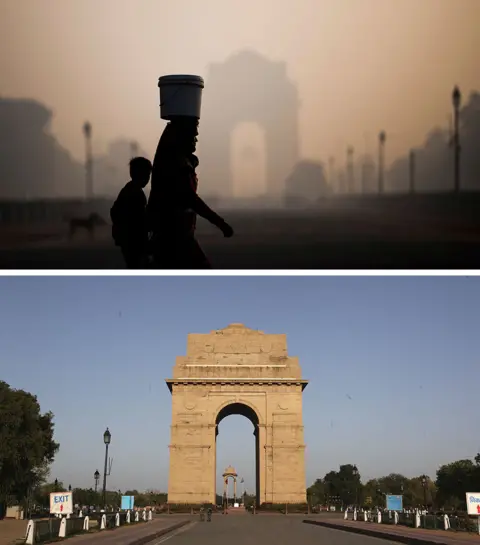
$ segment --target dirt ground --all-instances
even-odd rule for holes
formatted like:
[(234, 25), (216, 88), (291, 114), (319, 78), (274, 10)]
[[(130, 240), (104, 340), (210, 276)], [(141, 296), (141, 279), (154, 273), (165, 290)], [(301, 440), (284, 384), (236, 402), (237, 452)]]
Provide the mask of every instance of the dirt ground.
[(0, 521), (0, 545), (9, 545), (16, 542), (17, 540), (24, 539), (25, 537), (28, 520), (23, 520), (5, 519)]

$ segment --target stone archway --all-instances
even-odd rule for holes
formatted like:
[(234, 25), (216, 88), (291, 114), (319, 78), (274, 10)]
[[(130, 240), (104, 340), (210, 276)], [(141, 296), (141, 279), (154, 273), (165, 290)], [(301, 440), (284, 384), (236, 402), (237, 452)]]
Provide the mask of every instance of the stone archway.
[(308, 382), (302, 379), (298, 358), (288, 356), (286, 335), (265, 334), (264, 332), (250, 329), (241, 324), (232, 324), (225, 328), (206, 334), (188, 334), (186, 356), (177, 357), (172, 378), (165, 380), (172, 394), (172, 414), (168, 503), (216, 503), (216, 438), (219, 421), (231, 414), (243, 414), (254, 423), (256, 438), (256, 473), (257, 503), (306, 503), (306, 488), (302, 410), (302, 393)]
[(272, 198), (283, 196), (285, 181), (299, 159), (298, 113), (299, 105), (298, 92), (293, 82), (288, 79), (286, 63), (270, 61), (255, 51), (246, 50), (233, 55), (223, 63), (216, 63), (209, 66), (202, 101), (202, 115), (199, 131), (200, 171), (201, 189), (204, 194), (214, 193), (224, 197), (232, 197), (232, 177), (230, 156), (231, 138), (234, 127), (241, 122), (255, 122), (265, 130), (266, 170), (266, 194)]

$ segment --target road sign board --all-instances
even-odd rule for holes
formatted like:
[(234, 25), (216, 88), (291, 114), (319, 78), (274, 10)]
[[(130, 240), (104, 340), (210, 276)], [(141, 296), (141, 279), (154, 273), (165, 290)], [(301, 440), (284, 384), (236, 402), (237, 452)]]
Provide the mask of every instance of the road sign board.
[(480, 493), (471, 492), (467, 492), (466, 495), (467, 511), (469, 515), (475, 515), (480, 516)]
[(134, 507), (134, 496), (122, 496), (121, 499), (121, 509), (124, 510), (132, 510)]
[(55, 514), (73, 514), (73, 501), (72, 492), (55, 492), (50, 494), (50, 513)]
[(403, 508), (403, 496), (401, 495), (386, 495), (386, 506), (387, 510), (392, 511), (401, 511)]

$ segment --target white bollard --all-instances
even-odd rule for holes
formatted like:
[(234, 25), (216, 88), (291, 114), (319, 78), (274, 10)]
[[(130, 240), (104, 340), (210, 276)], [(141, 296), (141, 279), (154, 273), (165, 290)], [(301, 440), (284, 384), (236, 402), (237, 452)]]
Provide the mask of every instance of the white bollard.
[(34, 533), (35, 535), (34, 528), (34, 522), (33, 520), (29, 520), (26, 531), (25, 540), (25, 544), (28, 545), (33, 545), (34, 543)]
[(444, 516), (444, 528), (445, 530), (449, 530), (451, 528), (450, 524), (449, 517), (446, 513)]
[(115, 526), (118, 527), (120, 526), (120, 514), (117, 512), (115, 516)]
[(364, 510), (363, 514), (364, 516), (364, 521), (367, 522), (368, 520), (368, 514), (367, 510)]
[(394, 524), (397, 525), (399, 521), (399, 517), (398, 512), (395, 511), (394, 514)]
[(126, 519), (126, 523), (129, 524), (130, 524), (131, 520), (131, 512), (129, 509), (127, 512)]
[(354, 508), (353, 516), (353, 520), (356, 521), (357, 521), (357, 510), (358, 509)]
[(378, 510), (377, 519), (378, 523), (381, 524), (382, 522), (382, 514), (380, 510)]
[(71, 514), (69, 512), (66, 516), (67, 519), (70, 519), (71, 518)]
[(419, 511), (417, 509), (417, 512), (415, 514), (415, 528), (420, 528), (421, 526), (421, 516)]
[(139, 522), (139, 511), (136, 511), (135, 514), (135, 522)]
[(153, 520), (153, 514), (151, 509), (148, 514), (148, 519), (149, 521)]
[(143, 510), (142, 515), (142, 520), (146, 522), (147, 518), (147, 515), (146, 510)]
[(62, 517), (60, 525), (58, 537), (65, 538), (66, 536), (66, 518), (64, 518)]
[(83, 530), (88, 532), (89, 530), (89, 517), (87, 516), (85, 516), (83, 523)]
[(106, 514), (103, 514), (101, 518), (100, 530), (102, 530), (106, 529)]
[(346, 509), (344, 515), (344, 520), (347, 520), (348, 518), (348, 509)]
[(81, 519), (83, 516), (83, 510), (80, 510), (79, 513), (78, 517), (79, 516)]

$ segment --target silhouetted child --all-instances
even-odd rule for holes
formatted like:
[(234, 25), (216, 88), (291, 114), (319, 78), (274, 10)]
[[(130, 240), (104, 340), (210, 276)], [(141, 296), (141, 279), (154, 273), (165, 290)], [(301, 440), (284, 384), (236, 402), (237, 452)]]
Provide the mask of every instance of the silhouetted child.
[(116, 245), (120, 247), (125, 261), (126, 267), (131, 269), (146, 268), (148, 261), (148, 248), (149, 238), (146, 213), (147, 200), (143, 190), (149, 182), (152, 170), (152, 163), (144, 157), (135, 157), (129, 163), (131, 179), (120, 192), (110, 211), (112, 223), (112, 236)]

